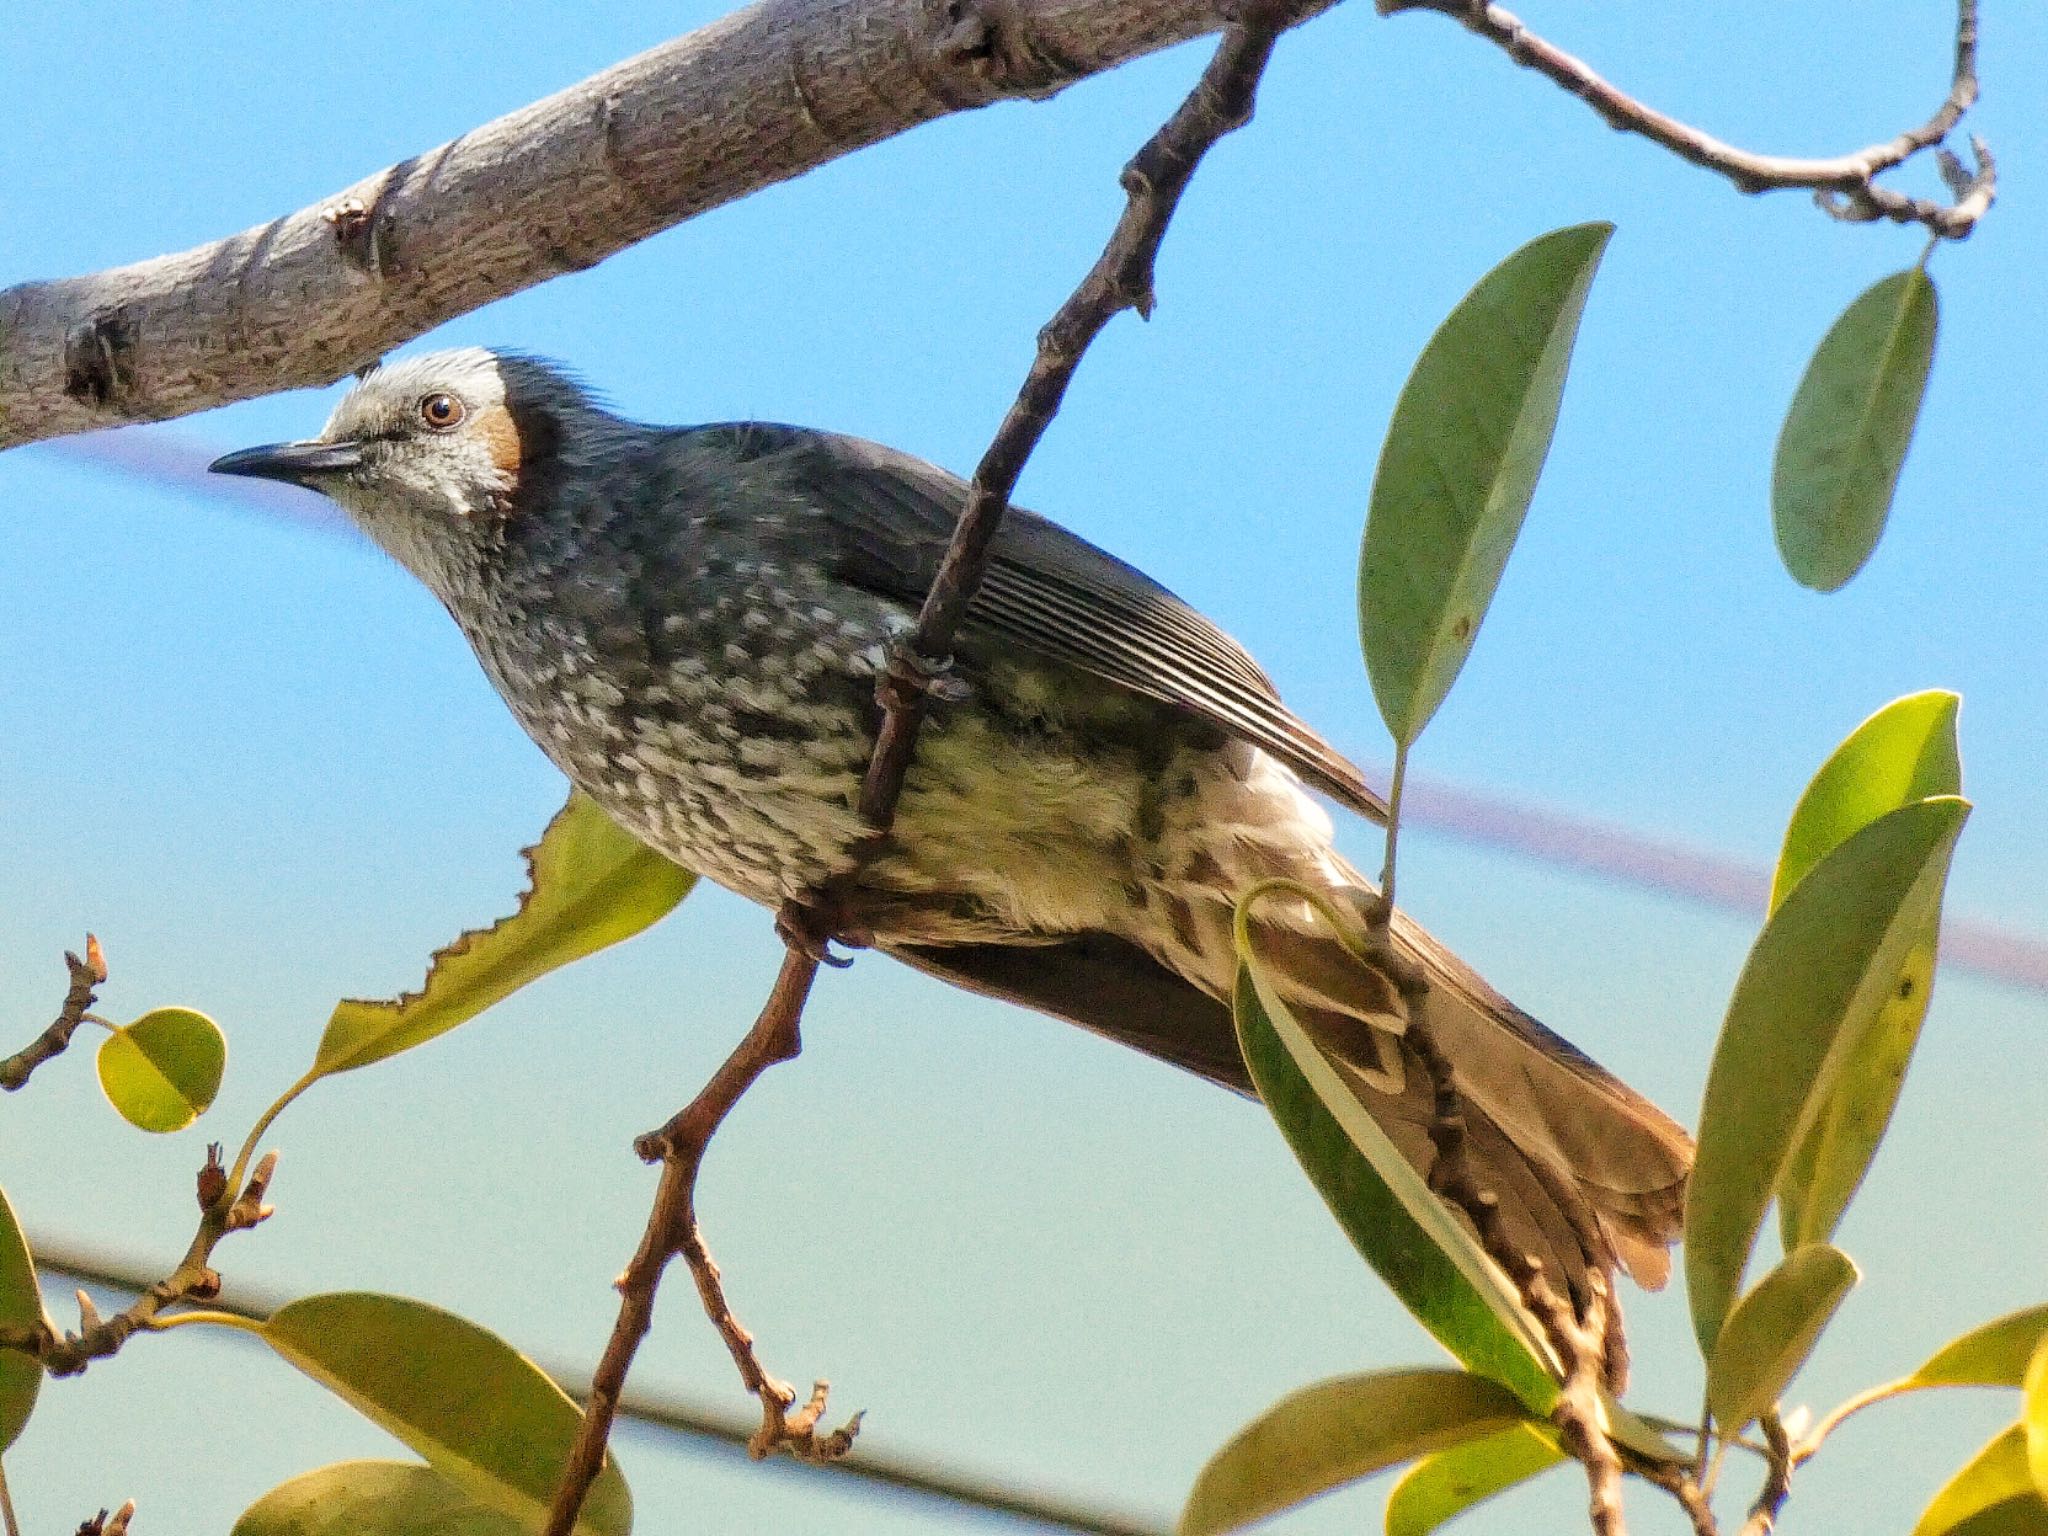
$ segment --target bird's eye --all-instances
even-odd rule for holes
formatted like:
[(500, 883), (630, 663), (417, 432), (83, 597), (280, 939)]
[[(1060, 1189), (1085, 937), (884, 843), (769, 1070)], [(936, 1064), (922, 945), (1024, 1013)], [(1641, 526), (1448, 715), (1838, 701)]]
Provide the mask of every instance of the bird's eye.
[(430, 427), (437, 430), (448, 430), (459, 424), (464, 418), (465, 410), (460, 400), (448, 393), (436, 393), (423, 398), (419, 408), (422, 419)]

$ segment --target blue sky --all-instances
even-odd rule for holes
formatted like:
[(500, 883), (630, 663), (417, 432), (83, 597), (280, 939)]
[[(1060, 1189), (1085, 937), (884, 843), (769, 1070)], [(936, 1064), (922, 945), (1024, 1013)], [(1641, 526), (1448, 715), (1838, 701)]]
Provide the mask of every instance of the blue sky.
[[(1420, 772), (1765, 860), (1806, 777), (1859, 718), (1903, 691), (1958, 687), (1973, 817), (1954, 867), (1954, 909), (2048, 934), (2042, 488), (2043, 13), (2001, 6), (1986, 25), (1984, 131), (2002, 156), (2002, 202), (1976, 238), (1936, 256), (1943, 329), (1925, 414), (1884, 545), (1844, 593), (1815, 597), (1777, 566), (1766, 497), (1775, 428), (1812, 344), (1854, 293), (1919, 255), (1910, 231), (1835, 226), (1795, 195), (1748, 200), (1594, 118), (1438, 17), (1381, 19), (1354, 3), (1282, 43), (1254, 124), (1203, 168), (1162, 255), (1157, 317), (1119, 320), (1093, 352), (1019, 495), (1158, 575), (1250, 644), (1302, 712), (1363, 759), (1386, 756), (1356, 647), (1352, 573), (1371, 468), (1400, 381), (1443, 312), (1499, 256), (1549, 227), (1614, 219), (1546, 479), (1469, 668), (1419, 749)], [(27, 1039), (61, 992), (60, 950), (95, 929), (115, 966), (104, 1012), (188, 1002), (219, 1017), (232, 1039), (228, 1089), (202, 1128), (158, 1143), (112, 1118), (79, 1051), (0, 1108), (0, 1178), (30, 1227), (168, 1264), (190, 1235), (189, 1174), (209, 1133), (231, 1140), (304, 1061), (334, 999), (409, 985), (433, 946), (508, 907), (518, 864), (563, 787), (504, 714), (443, 614), (394, 567), (348, 538), (104, 474), (39, 448), (0, 457), (0, 1040)], [(1433, 1358), (1433, 1348), (1358, 1266), (1255, 1110), (1122, 1051), (867, 960), (821, 984), (802, 1057), (752, 1095), (713, 1153), (702, 1208), (743, 1316), (782, 1375), (829, 1374), (881, 1443), (1163, 1514), (1224, 1435), (1287, 1387), (1341, 1371)], [(629, 413), (660, 420), (775, 418), (860, 433), (969, 469), (1021, 379), (1034, 333), (1092, 259), (1120, 204), (1115, 171), (1199, 72), (1198, 44), (1066, 92), (928, 126), (447, 326), (432, 341), (510, 344), (569, 360)], [(687, 1096), (752, 1014), (776, 961), (765, 919), (713, 892), (640, 941), (546, 981), (430, 1049), (327, 1085), (281, 1122), (277, 1221), (221, 1251), (227, 1274), (279, 1290), (389, 1288), (448, 1304), (550, 1358), (593, 1358), (651, 1186), (626, 1144)], [(98, 13), (26, 0), (0, 53), (0, 283), (84, 271), (210, 240), (293, 208), (717, 14), (719, 6), (332, 8), (156, 4)], [(1944, 977), (1896, 1130), (1842, 1239), (1867, 1274), (1799, 1393), (1822, 1407), (1988, 1315), (2044, 1298), (2042, 998)], [(1750, 924), (1420, 833), (1403, 843), (1403, 900), (1503, 988), (1689, 1121)], [(150, 1531), (218, 1530), (271, 1482), (344, 1455), (397, 1454), (380, 1434), (272, 1360), (182, 1329), (51, 1388), (7, 1470), (26, 1523), (51, 1530), (133, 1495)], [(1529, 19), (1647, 97), (1738, 142), (1804, 153), (1857, 147), (1922, 119), (1945, 90), (1951, 14), (1938, 0), (1717, 10), (1531, 3)], [(648, 1529), (736, 1530), (797, 1519), (846, 1533), (964, 1529), (963, 1520), (631, 1437), (621, 1447)], [(1821, 1528), (1900, 1527), (2006, 1409), (1962, 1396), (1858, 1423), (1803, 1477), (1789, 1518)], [(709, 1401), (738, 1401), (729, 1366), (680, 1286), (643, 1361), (649, 1380)], [(1683, 1414), (1698, 1399), (1681, 1300), (1631, 1297), (1644, 1403)], [(299, 392), (178, 423), (176, 432), (218, 449), (310, 432), (332, 399)], [(1560, 1477), (1473, 1519), (1472, 1530), (1576, 1529), (1581, 1491)], [(1380, 1484), (1290, 1516), (1284, 1532), (1352, 1531), (1377, 1518)], [(1641, 1529), (1676, 1528), (1645, 1499)]]

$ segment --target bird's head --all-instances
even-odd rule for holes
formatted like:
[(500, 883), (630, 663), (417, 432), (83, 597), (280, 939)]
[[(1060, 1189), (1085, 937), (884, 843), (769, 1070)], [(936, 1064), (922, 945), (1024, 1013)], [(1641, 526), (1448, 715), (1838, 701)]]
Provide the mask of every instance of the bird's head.
[(249, 448), (225, 455), (208, 466), (213, 472), (275, 479), (317, 490), (338, 502), (373, 539), (445, 597), (449, 583), (558, 462), (569, 436), (604, 418), (575, 383), (548, 363), (466, 347), (418, 356), (375, 367), (358, 379), (315, 439)]

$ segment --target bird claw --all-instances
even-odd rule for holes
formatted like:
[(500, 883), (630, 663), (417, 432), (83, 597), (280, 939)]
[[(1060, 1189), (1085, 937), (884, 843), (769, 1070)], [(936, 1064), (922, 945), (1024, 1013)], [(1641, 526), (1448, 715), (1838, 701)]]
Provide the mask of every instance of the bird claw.
[(775, 916), (775, 931), (785, 946), (819, 964), (838, 969), (850, 968), (854, 957), (835, 953), (832, 947), (834, 935), (819, 913), (811, 907), (793, 901), (784, 903)]

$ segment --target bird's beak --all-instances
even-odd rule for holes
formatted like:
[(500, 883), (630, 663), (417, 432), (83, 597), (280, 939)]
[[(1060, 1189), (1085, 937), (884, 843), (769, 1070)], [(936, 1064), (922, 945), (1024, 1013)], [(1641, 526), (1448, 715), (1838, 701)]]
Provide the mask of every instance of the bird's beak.
[(226, 454), (209, 464), (209, 472), (270, 479), (317, 488), (323, 475), (358, 468), (362, 462), (362, 445), (353, 441), (326, 442), (306, 441), (257, 446)]

